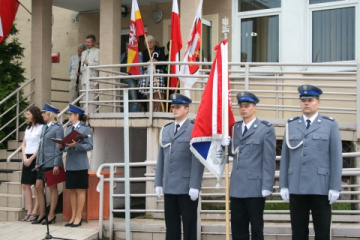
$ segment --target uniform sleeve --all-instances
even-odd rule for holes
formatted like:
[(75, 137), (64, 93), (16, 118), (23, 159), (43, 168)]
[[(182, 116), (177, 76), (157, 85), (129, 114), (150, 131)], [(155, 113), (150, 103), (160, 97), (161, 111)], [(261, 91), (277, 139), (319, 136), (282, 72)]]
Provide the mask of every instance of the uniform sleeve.
[[(54, 166), (61, 166), (63, 165), (62, 160), (62, 154), (60, 153), (61, 151), (62, 150), (58, 148), (56, 142), (55, 144), (55, 155), (57, 156), (54, 160)], [(56, 132), (56, 138), (61, 139), (65, 138), (64, 137), (64, 133), (63, 129), (61, 125), (58, 125)]]
[(202, 179), (204, 170), (204, 165), (196, 158), (194, 154), (191, 154), (192, 156), (191, 170), (190, 181), (190, 186), (188, 187), (196, 189), (201, 190)]
[(164, 163), (164, 155), (163, 148), (160, 146), (159, 146), (157, 162), (156, 166), (155, 179), (155, 186), (163, 186), (163, 181)]
[(331, 126), (330, 139), (330, 147), (329, 151), (331, 171), (330, 180), (330, 189), (332, 190), (336, 190), (340, 191), (341, 189), (342, 164), (342, 145), (341, 138), (338, 125), (336, 121), (334, 121), (334, 123), (332, 127)]
[(78, 151), (88, 151), (93, 149), (93, 137), (92, 133), (90, 129), (91, 128), (87, 126), (86, 125), (85, 130), (82, 134), (86, 135), (90, 135), (92, 137), (85, 138), (80, 141), (76, 143), (75, 150)]
[(274, 127), (270, 126), (272, 127), (269, 127), (264, 138), (263, 147), (263, 155), (262, 176), (262, 190), (267, 190), (272, 192), (273, 190), (274, 178), (275, 174), (276, 156), (276, 140)]
[(289, 148), (287, 147), (286, 140), (286, 133), (284, 133), (282, 148), (280, 164), (280, 168), (279, 187), (282, 188), (288, 188), (288, 177), (289, 159)]

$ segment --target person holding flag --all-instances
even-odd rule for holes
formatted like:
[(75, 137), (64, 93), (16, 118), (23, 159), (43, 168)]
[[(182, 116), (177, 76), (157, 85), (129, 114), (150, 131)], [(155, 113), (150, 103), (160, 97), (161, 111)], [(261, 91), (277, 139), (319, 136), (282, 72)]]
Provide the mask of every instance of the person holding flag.
[[(263, 219), (263, 214), (265, 203), (265, 198), (272, 194), (275, 171), (276, 143), (275, 130), (271, 123), (256, 118), (257, 104), (260, 100), (252, 93), (247, 91), (243, 91), (237, 94), (237, 98), (243, 120), (235, 123), (232, 129), (232, 135), (231, 154), (234, 159), (230, 184), (231, 214), (231, 227), (233, 240), (250, 239), (249, 228), (249, 221), (251, 224), (251, 239), (256, 240), (264, 240), (263, 231), (264, 224)], [(222, 145), (229, 145), (229, 139), (223, 138)]]
[(171, 95), (173, 114), (175, 121), (166, 125), (161, 129), (160, 136), (160, 144), (156, 169), (155, 180), (155, 190), (156, 194), (159, 199), (164, 195), (165, 224), (166, 224), (166, 240), (181, 240), (181, 218), (183, 225), (183, 240), (197, 240), (197, 212), (199, 192), (201, 188), (202, 179), (204, 167), (196, 158), (190, 150), (190, 139), (193, 129), (193, 124), (187, 117), (189, 110), (189, 106), (191, 99), (181, 94), (176, 93)]

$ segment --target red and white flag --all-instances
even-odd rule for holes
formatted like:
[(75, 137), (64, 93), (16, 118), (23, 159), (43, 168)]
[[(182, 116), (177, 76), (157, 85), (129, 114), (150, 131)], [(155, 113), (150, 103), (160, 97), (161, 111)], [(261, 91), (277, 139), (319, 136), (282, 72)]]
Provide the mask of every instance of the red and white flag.
[(215, 47), (216, 57), (213, 63), (211, 70), (198, 111), (195, 121), (190, 143), (190, 149), (195, 156), (202, 162), (207, 169), (215, 175), (219, 182), (222, 176), (224, 169), (225, 163), (222, 158), (217, 158), (216, 153), (218, 150), (222, 151), (221, 140), (222, 137), (227, 137), (231, 135), (231, 128), (235, 122), (234, 116), (232, 112), (229, 87), (228, 62), (228, 44), (227, 40), (224, 40)]
[[(181, 65), (180, 70), (180, 74), (191, 75), (198, 75), (199, 71), (199, 65), (192, 65), (191, 62), (200, 62), (200, 58), (201, 36), (201, 29), (202, 25), (201, 20), (201, 15), (203, 0), (200, 0), (199, 4), (190, 34), (188, 40), (185, 52), (183, 63), (189, 63), (186, 65)], [(191, 88), (198, 78), (191, 78), (181, 77), (180, 80), (184, 82), (185, 88)], [(190, 95), (188, 90), (186, 90), (185, 93), (188, 97)]]
[[(127, 62), (128, 64), (135, 63), (139, 63), (138, 44), (139, 40), (139, 36), (145, 35), (145, 31), (139, 8), (136, 0), (132, 0), (131, 16), (130, 21), (129, 41), (127, 58)], [(134, 66), (130, 67), (127, 67), (127, 72), (133, 75), (139, 75), (140, 73), (140, 67), (138, 66)]]
[(0, 43), (6, 38), (10, 31), (14, 21), (18, 8), (19, 4), (18, 0), (0, 0)]
[[(179, 62), (180, 60), (180, 51), (182, 47), (182, 40), (180, 24), (179, 10), (177, 0), (173, 0), (172, 10), (171, 21), (171, 31), (170, 35), (171, 45), (171, 51), (170, 62)], [(179, 70), (179, 65), (171, 65), (170, 72), (172, 74), (179, 74), (180, 68)], [(172, 87), (176, 87), (177, 85), (177, 78), (175, 77), (171, 77), (170, 86)]]

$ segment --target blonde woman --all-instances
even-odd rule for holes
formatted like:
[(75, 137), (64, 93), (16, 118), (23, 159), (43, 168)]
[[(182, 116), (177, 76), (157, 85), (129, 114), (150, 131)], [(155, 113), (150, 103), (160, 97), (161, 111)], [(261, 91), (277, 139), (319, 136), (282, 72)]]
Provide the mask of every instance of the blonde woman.
[(52, 170), (54, 175), (59, 174), (59, 167), (63, 166), (62, 157), (60, 150), (55, 142), (50, 139), (53, 138), (58, 138), (62, 139), (64, 136), (62, 125), (58, 122), (57, 117), (58, 109), (46, 103), (44, 103), (42, 114), (45, 124), (42, 130), (41, 137), (42, 139), (39, 147), (38, 156), (36, 160), (36, 164), (39, 165), (44, 163), (55, 156), (57, 156), (54, 159), (48, 162), (40, 169), (38, 171), (36, 183), (36, 188), (37, 196), (39, 207), (39, 215), (38, 220), (34, 221), (33, 224), (46, 224), (46, 220), (50, 224), (55, 223), (56, 218), (55, 214), (55, 210), (57, 205), (58, 197), (58, 190), (56, 184), (49, 187), (50, 191), (51, 198), (50, 203), (50, 209), (47, 220), (46, 218), (45, 205), (45, 201), (43, 191), (43, 176), (44, 172)]

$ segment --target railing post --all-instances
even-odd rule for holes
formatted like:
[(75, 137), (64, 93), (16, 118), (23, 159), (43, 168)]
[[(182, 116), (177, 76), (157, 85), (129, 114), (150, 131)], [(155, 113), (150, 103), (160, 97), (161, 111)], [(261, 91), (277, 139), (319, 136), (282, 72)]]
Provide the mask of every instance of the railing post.
[(148, 68), (148, 71), (150, 75), (149, 78), (149, 121), (150, 125), (152, 125), (153, 113), (153, 85), (154, 79), (153, 68), (155, 67), (153, 63), (154, 62), (150, 62), (150, 64)]
[(114, 166), (112, 165), (108, 168), (110, 168), (109, 183), (109, 239), (112, 240), (113, 238), (113, 204), (114, 186)]
[(16, 97), (17, 98), (16, 103), (17, 101), (16, 108), (16, 140), (19, 140), (19, 96), (20, 91), (18, 91)]
[(360, 112), (359, 114), (360, 108), (360, 96), (359, 92), (360, 88), (360, 63), (357, 63), (356, 80), (356, 89), (357, 87), (356, 94), (357, 92), (356, 97), (356, 120), (357, 122), (356, 127), (356, 131), (357, 139), (360, 139)]
[(128, 89), (126, 88), (122, 91), (124, 91), (124, 163), (125, 181), (124, 186), (125, 184), (125, 221), (126, 235), (126, 239), (127, 239), (131, 240), (130, 229), (130, 177), (129, 156), (129, 121), (128, 116), (129, 112), (128, 95)]
[(250, 72), (249, 74), (250, 70), (250, 66), (249, 63), (245, 63), (245, 75), (244, 73), (245, 80), (244, 78), (245, 83), (244, 90), (247, 91), (249, 90), (249, 78)]

